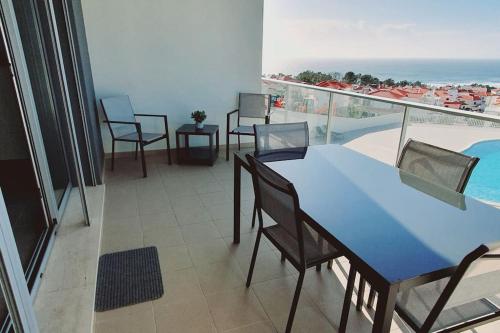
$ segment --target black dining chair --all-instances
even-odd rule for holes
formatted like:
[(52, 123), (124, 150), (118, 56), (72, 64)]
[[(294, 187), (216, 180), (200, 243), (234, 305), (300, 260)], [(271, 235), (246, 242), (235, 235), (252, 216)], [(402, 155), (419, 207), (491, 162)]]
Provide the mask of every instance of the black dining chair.
[[(239, 93), (238, 109), (232, 111), (227, 114), (226, 131), (226, 159), (228, 162), (229, 158), (230, 135), (238, 135), (238, 149), (241, 149), (240, 136), (255, 136), (254, 130), (252, 124), (243, 125), (242, 120), (248, 119), (252, 122), (256, 120), (261, 119), (265, 124), (269, 124), (270, 120), (271, 95), (267, 94), (247, 93)], [(231, 117), (233, 114), (237, 114), (237, 120), (236, 127), (232, 128), (231, 125)]]
[[(255, 150), (257, 154), (267, 151), (290, 148), (304, 148), (309, 146), (309, 131), (307, 122), (301, 122), (297, 123), (282, 123), (274, 124), (254, 125), (253, 130), (255, 134)], [(256, 206), (254, 205), (252, 220), (252, 227), (255, 227), (256, 213)]]
[[(111, 170), (114, 170), (115, 141), (131, 142), (135, 143), (135, 158), (136, 160), (139, 147), (140, 149), (143, 173), (143, 177), (147, 177), (147, 172), (144, 151), (145, 146), (158, 141), (165, 139), (167, 145), (168, 163), (171, 164), (171, 155), (168, 128), (168, 122), (167, 115), (151, 114), (142, 114), (134, 113), (129, 97), (125, 95), (105, 98), (100, 99), (105, 118), (107, 124), (112, 138)], [(136, 120), (136, 117), (154, 117), (163, 118), (165, 133), (151, 133), (142, 131), (141, 123)]]
[[(303, 221), (301, 216), (298, 196), (294, 185), (248, 153), (246, 156), (250, 164), (256, 199), (257, 214), (259, 219), (259, 226), (247, 279), (246, 286), (250, 286), (261, 237), (262, 234), (275, 246), (279, 249), (284, 257), (300, 272), (286, 328), (287, 333), (291, 330), (306, 270), (311, 267), (320, 265), (323, 263), (341, 256), (341, 253)], [(264, 227), (262, 213), (263, 211), (277, 223), (271, 226)]]
[(396, 313), (416, 332), (459, 332), (479, 326), (495, 320), (500, 316), (500, 299), (497, 295), (500, 291), (500, 251), (500, 242), (487, 245), (482, 245), (465, 256), (450, 277), (446, 277), (429, 283), (414, 287), (398, 293), (396, 304)]
[[(425, 180), (453, 190), (460, 193), (464, 191), (471, 174), (473, 170), (479, 161), (479, 158), (473, 157), (415, 140), (409, 139), (403, 148), (399, 159), (397, 163), (398, 168)], [(359, 283), (357, 309), (360, 310), (362, 306), (365, 281), (361, 276)], [(375, 295), (374, 289), (370, 289), (367, 306), (372, 309)]]

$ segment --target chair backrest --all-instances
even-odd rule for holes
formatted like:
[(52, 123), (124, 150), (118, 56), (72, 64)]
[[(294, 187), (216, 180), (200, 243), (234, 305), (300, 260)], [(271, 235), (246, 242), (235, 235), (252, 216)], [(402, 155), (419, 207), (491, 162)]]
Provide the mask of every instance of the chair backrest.
[[(452, 309), (453, 313), (453, 317), (463, 318), (463, 321), (474, 319), (479, 316), (484, 316), (484, 313), (490, 311), (495, 313), (495, 306), (485, 299), (496, 296), (500, 291), (500, 257), (499, 253), (500, 243), (497, 243), (480, 246), (465, 257), (459, 265), (444, 287), (439, 297), (431, 309), (422, 327), (426, 331), (430, 330), (435, 324), (438, 319), (444, 322), (452, 320), (448, 314), (444, 316), (448, 318), (441, 319), (440, 316), (444, 311)], [(476, 302), (473, 306), (472, 302)]]
[[(101, 100), (101, 104), (107, 121), (119, 121), (136, 122), (133, 109), (130, 100), (128, 96), (124, 95), (125, 96), (118, 96), (103, 98)], [(134, 133), (137, 131), (136, 127), (134, 125), (122, 124), (118, 124), (108, 123), (109, 128), (112, 136), (116, 137), (127, 134)]]
[(461, 193), (463, 193), (469, 178), (475, 166), (477, 165), (479, 158), (469, 156), (421, 142), (410, 139), (403, 148), (400, 158), (397, 164), (398, 168), (402, 169), (428, 181), (447, 187)]
[(299, 248), (300, 258), (304, 258), (304, 247), (302, 229), (302, 223), (299, 218), (298, 212), (299, 208), (298, 196), (292, 183), (284, 178), (251, 155), (247, 154), (247, 158), (251, 166), (256, 201), (255, 201), (259, 216), (260, 227), (262, 227), (261, 210), (268, 214), (273, 220), (289, 234), (290, 238), (296, 241), (295, 248)]
[(238, 120), (240, 117), (249, 118), (264, 118), (269, 115), (270, 111), (271, 103), (271, 95), (267, 94), (245, 93), (240, 93), (239, 95)]
[(279, 149), (292, 148), (304, 148), (309, 146), (309, 134), (307, 122), (302, 122), (298, 123), (286, 123), (268, 124), (260, 125), (254, 124), (255, 142), (255, 148), (257, 152)]

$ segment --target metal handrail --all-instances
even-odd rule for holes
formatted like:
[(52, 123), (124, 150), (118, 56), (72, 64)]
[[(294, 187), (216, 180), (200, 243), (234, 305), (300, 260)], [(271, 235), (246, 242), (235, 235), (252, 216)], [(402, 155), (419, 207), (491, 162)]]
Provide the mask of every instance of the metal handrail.
[(291, 82), (280, 80), (262, 78), (262, 81), (292, 86), (300, 88), (326, 92), (346, 96), (379, 102), (402, 106), (406, 108), (413, 108), (437, 112), (450, 115), (473, 118), (476, 119), (500, 123), (500, 116), (486, 115), (482, 113), (470, 112), (433, 105), (415, 102), (399, 100), (375, 96), (341, 90), (316, 86), (300, 83)]

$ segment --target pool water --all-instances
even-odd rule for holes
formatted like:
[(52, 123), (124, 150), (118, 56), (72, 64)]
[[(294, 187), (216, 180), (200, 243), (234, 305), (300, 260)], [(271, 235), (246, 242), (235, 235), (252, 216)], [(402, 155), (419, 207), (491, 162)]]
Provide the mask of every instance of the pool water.
[(462, 152), (470, 156), (475, 156), (481, 159), (473, 171), (465, 190), (465, 194), (476, 198), (489, 201), (500, 202), (500, 140), (492, 140), (479, 142)]

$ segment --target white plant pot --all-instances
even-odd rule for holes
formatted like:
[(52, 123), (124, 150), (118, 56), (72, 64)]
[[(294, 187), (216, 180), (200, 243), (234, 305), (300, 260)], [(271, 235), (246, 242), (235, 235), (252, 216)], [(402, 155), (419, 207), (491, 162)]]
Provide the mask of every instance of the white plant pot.
[(201, 122), (196, 122), (196, 129), (200, 129), (200, 130), (204, 128), (204, 124)]

